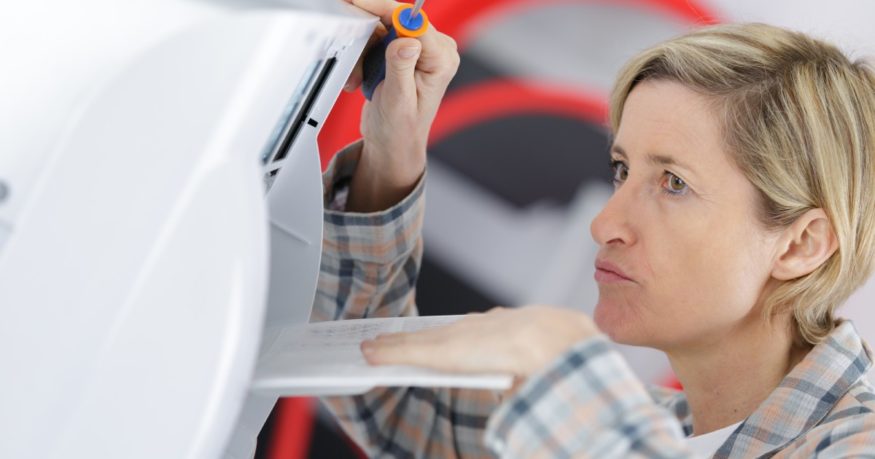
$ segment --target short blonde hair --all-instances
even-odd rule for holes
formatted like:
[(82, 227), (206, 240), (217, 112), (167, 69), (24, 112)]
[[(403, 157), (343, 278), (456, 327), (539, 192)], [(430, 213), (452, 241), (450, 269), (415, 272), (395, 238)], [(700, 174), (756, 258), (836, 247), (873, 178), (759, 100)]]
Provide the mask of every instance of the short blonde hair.
[(738, 166), (762, 196), (761, 220), (766, 228), (784, 228), (810, 209), (822, 208), (829, 218), (838, 240), (838, 250), (821, 266), (808, 275), (781, 284), (765, 301), (766, 319), (779, 312), (792, 311), (800, 338), (817, 345), (834, 327), (834, 311), (871, 275), (875, 253), (875, 158), (875, 71), (863, 61), (852, 62), (836, 47), (797, 32), (762, 24), (736, 24), (705, 27), (645, 50), (628, 62), (621, 72), (611, 96), (611, 128), (617, 133), (626, 99), (635, 85), (644, 80), (671, 80), (713, 99), (721, 120), (725, 145)]

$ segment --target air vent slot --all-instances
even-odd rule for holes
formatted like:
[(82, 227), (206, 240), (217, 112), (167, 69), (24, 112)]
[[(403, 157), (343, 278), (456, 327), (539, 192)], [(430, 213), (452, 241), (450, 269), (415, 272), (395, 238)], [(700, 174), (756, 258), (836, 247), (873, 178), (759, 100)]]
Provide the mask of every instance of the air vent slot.
[(338, 59), (332, 57), (326, 60), (318, 62), (313, 68), (305, 82), (293, 96), (289, 104), (289, 108), (274, 132), (272, 146), (263, 157), (264, 164), (283, 160), (287, 155), (304, 125), (318, 126), (318, 122), (310, 118), (310, 111), (329, 78)]

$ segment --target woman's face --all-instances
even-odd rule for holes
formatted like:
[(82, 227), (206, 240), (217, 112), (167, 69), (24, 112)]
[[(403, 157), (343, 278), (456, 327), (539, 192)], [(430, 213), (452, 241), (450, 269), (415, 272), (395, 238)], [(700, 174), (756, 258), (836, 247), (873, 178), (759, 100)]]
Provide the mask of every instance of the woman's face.
[(677, 83), (666, 81), (645, 81), (636, 86), (628, 97), (611, 153), (615, 185), (614, 194), (591, 224), (591, 232), (599, 247), (595, 275), (599, 288), (599, 300), (594, 314), (597, 325), (615, 341), (667, 350), (681, 346), (687, 349), (718, 343), (741, 327), (758, 322), (760, 297), (770, 277), (776, 238), (759, 224), (757, 191), (732, 161), (723, 144), (717, 118), (705, 97)]

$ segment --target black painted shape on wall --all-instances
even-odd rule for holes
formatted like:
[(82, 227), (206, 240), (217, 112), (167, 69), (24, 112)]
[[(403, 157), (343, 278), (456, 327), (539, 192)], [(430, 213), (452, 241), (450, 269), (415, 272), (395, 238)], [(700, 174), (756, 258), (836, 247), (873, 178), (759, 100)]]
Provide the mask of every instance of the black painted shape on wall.
[(481, 187), (520, 209), (545, 200), (563, 207), (569, 204), (582, 184), (591, 181), (609, 183), (610, 175), (607, 135), (603, 128), (565, 117), (533, 114), (493, 119), (453, 134), (430, 148), (430, 160), (437, 160), (453, 169)]

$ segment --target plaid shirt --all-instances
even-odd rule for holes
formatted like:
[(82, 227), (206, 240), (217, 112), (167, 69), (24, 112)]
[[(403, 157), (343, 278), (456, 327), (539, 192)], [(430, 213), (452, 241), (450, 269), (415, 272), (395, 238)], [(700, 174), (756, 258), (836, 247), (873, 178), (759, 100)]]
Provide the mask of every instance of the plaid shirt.
[[(347, 433), (360, 444), (370, 457), (475, 458), (497, 457), (508, 458), (623, 457), (684, 458), (693, 456), (684, 440), (693, 431), (690, 413), (683, 393), (664, 389), (646, 390), (603, 336), (580, 342), (524, 384), (513, 397), (502, 401), (499, 393), (464, 389), (376, 388), (362, 395), (322, 398)], [(872, 364), (871, 353), (848, 321), (842, 323), (789, 373), (763, 404), (732, 433), (713, 457), (839, 458), (852, 457), (875, 458), (875, 391), (864, 376)], [(325, 176), (326, 204), (323, 257), (312, 321), (418, 315), (413, 296), (422, 253), (421, 229), (423, 217), (424, 179), (404, 200), (386, 211), (364, 214), (343, 213), (344, 198), (333, 195), (349, 179), (356, 164), (358, 149), (355, 143), (337, 155)]]

